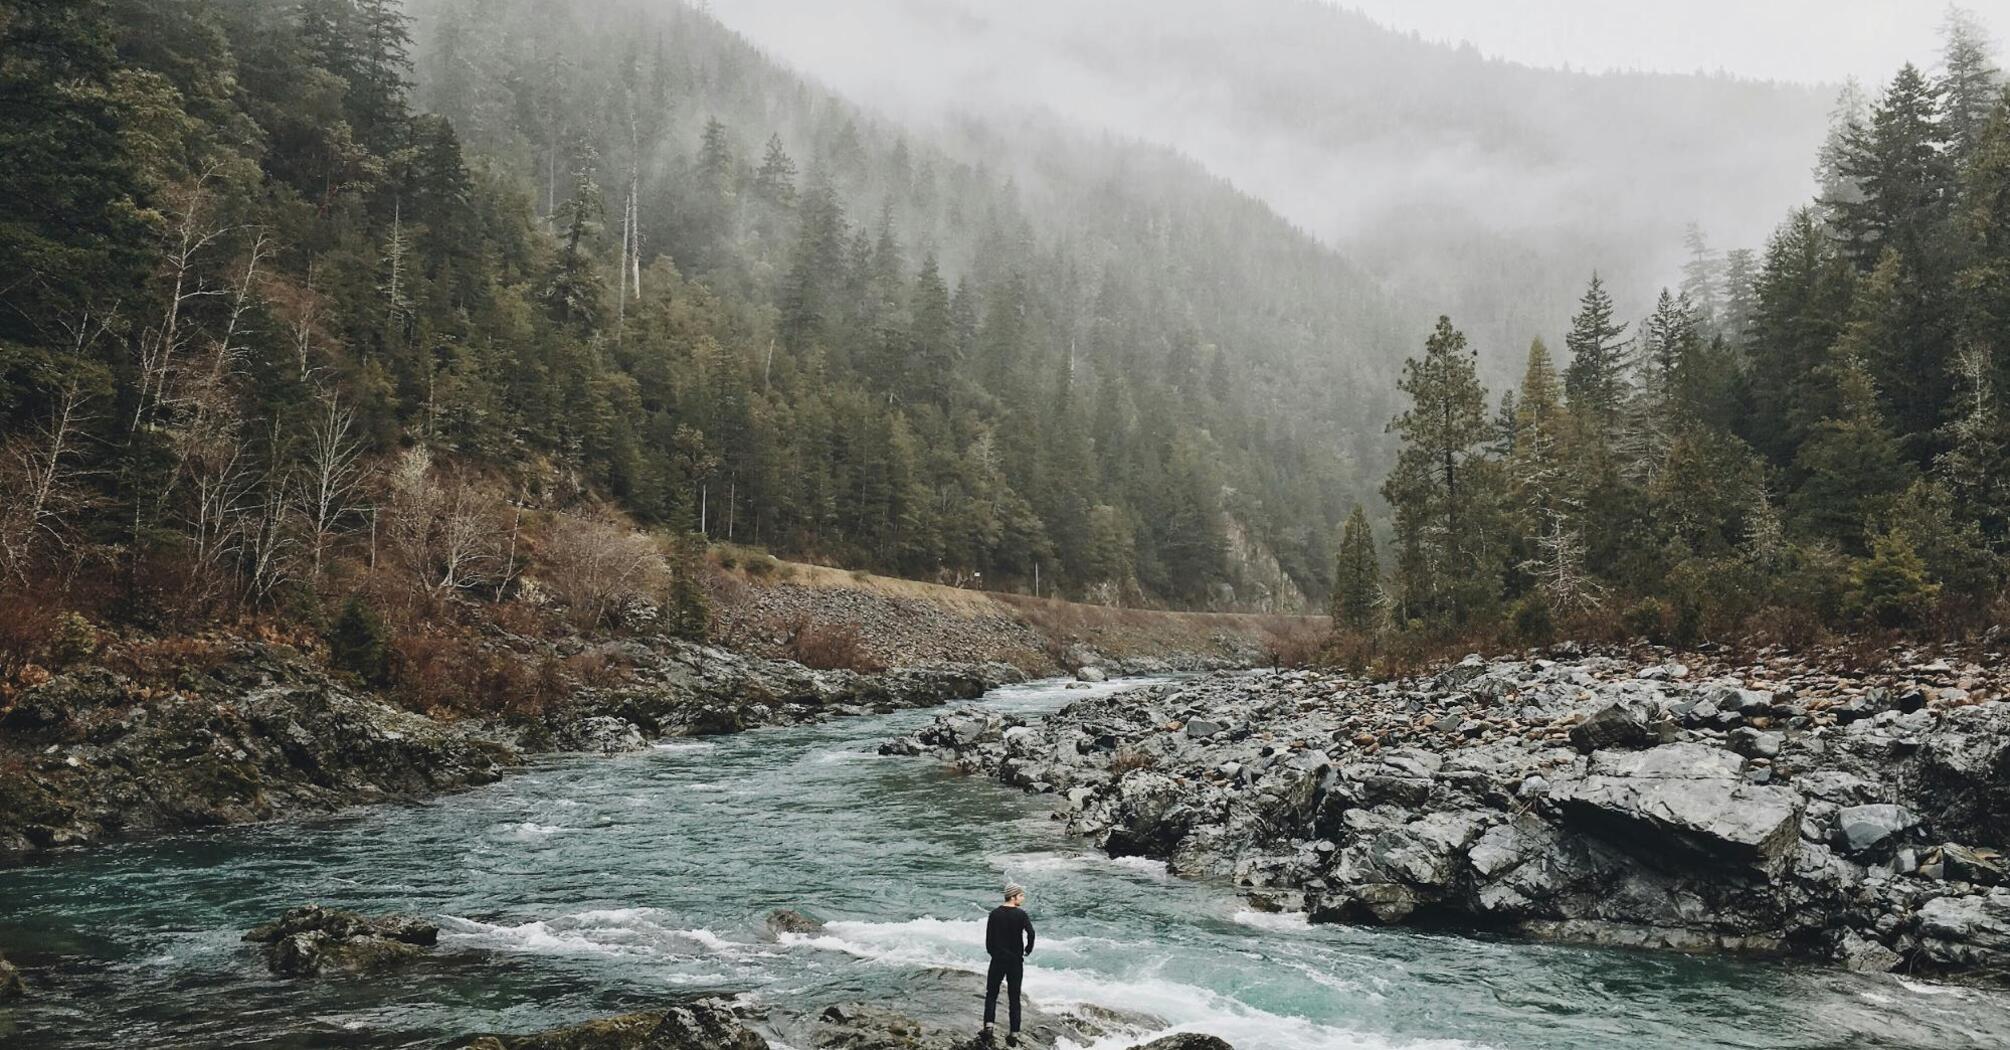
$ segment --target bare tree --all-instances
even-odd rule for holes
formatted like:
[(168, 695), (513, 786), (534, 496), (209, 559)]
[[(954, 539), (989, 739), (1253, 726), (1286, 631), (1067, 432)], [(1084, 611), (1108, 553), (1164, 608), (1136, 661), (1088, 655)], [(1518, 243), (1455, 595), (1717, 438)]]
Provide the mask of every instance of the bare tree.
[(269, 463), (258, 489), (259, 494), (244, 513), (239, 530), (242, 537), (246, 592), (255, 604), (267, 604), (278, 588), (292, 578), (295, 568), (293, 552), (298, 543), (289, 524), (290, 511), (294, 503), (295, 475), (284, 467), (284, 445), (276, 416), (268, 442)]
[(668, 585), (669, 569), (656, 544), (647, 536), (606, 517), (565, 518), (555, 530), (547, 553), (554, 588), (580, 619), (582, 628), (598, 627), (612, 618), (625, 606), (661, 594)]
[(221, 293), (204, 282), (198, 268), (203, 255), (231, 232), (232, 227), (217, 224), (212, 217), (214, 201), (208, 185), (217, 176), (213, 169), (168, 192), (169, 233), (162, 255), (162, 275), (168, 286), (166, 305), (159, 324), (146, 330), (136, 342), (138, 379), (132, 430), (140, 430), (157, 404), (162, 398), (189, 342), (185, 314), (195, 301)]
[[(75, 381), (58, 393), (48, 421), (33, 433), (17, 436), (0, 449), (0, 489), (19, 495), (0, 504), (0, 570), (25, 582), (40, 544), (46, 542), (64, 551), (73, 548), (71, 520), (92, 503), (90, 493), (80, 482), (85, 471), (75, 463), (85, 422), (83, 411), (87, 399)], [(76, 329), (77, 348), (82, 352), (105, 330), (103, 323), (86, 318)]]
[(355, 437), (353, 413), (331, 392), (321, 397), (321, 411), (309, 428), (301, 479), (295, 490), (296, 505), (304, 521), (310, 555), (310, 579), (318, 581), (322, 573), (325, 554), (357, 507), (363, 488), (362, 443)]
[(1523, 563), (1521, 567), (1535, 576), (1552, 607), (1563, 613), (1598, 607), (1603, 598), (1603, 588), (1584, 567), (1585, 545), (1581, 530), (1574, 528), (1561, 508), (1552, 508), (1547, 514), (1547, 529), (1537, 538), (1538, 556)]
[(467, 588), (493, 582), (507, 569), (499, 523), (503, 512), (500, 498), (478, 482), (459, 475), (443, 475), (434, 467), (429, 450), (419, 445), (400, 456), (386, 476), (386, 499), (382, 514), (384, 541), (415, 586), (434, 599), (441, 599)]

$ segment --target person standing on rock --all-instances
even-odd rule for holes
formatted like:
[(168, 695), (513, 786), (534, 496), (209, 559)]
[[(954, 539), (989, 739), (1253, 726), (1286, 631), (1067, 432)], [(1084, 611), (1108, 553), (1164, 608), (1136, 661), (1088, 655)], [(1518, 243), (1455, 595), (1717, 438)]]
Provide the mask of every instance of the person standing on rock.
[(1009, 1031), (1006, 1046), (1019, 1046), (1018, 1034), (1021, 1026), (1021, 991), (1025, 957), (1030, 955), (1035, 941), (1034, 928), (1024, 908), (1025, 892), (1021, 885), (1007, 885), (1003, 904), (989, 912), (986, 928), (986, 948), (990, 957), (981, 1038), (986, 1045), (992, 1044), (999, 988), (1002, 981), (1009, 985)]

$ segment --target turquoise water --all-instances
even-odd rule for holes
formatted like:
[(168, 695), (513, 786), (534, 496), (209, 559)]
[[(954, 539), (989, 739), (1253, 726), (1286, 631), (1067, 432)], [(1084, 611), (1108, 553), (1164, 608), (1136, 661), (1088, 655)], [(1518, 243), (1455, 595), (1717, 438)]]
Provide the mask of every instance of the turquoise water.
[[(978, 1003), (934, 970), (982, 968), (980, 919), (1007, 878), (1025, 882), (1041, 939), (1026, 978), (1029, 996), (1049, 1007), (1084, 1001), (1150, 1012), (1183, 1029), (1215, 1032), (1245, 1050), (1324, 1048), (2010, 1047), (2010, 995), (1882, 976), (1383, 930), (1320, 927), (1248, 912), (1224, 886), (1170, 879), (1157, 864), (1104, 859), (1045, 819), (1050, 803), (916, 760), (873, 756), (876, 743), (929, 721), (930, 711), (904, 714), (664, 745), (633, 756), (553, 758), (498, 785), (417, 807), (378, 808), (331, 820), (176, 837), (80, 853), (0, 873), (0, 948), (35, 966), (36, 998), (0, 1014), (0, 1047), (405, 1047), (477, 1031), (530, 1031), (705, 991), (741, 994), (776, 1007), (810, 1009), (846, 999), (900, 1000), (915, 1012), (975, 1019)], [(241, 930), (305, 901), (434, 915), (444, 926), (442, 959), (390, 978), (287, 982), (268, 977)], [(1031, 716), (1091, 693), (1042, 682), (995, 691), (985, 702)], [(770, 940), (761, 918), (774, 907), (797, 907), (831, 921), (824, 936)]]

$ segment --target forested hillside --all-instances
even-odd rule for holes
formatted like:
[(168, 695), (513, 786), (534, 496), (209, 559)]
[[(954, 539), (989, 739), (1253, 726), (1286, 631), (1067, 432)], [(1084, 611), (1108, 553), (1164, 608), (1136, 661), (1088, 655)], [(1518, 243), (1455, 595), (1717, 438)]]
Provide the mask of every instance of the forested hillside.
[(1366, 520), (1349, 523), (1334, 613), (1356, 633), (1388, 619), (1410, 634), (1499, 633), (1524, 639), (1618, 631), (1684, 643), (1765, 633), (1795, 641), (1829, 629), (1960, 628), (2001, 621), (2010, 498), (2010, 99), (1982, 26), (1956, 18), (1935, 76), (1908, 65), (1861, 111), (1845, 108), (1819, 160), (1823, 197), (1789, 216), (1762, 251), (1697, 256), (1681, 292), (1661, 291), (1656, 309), (1637, 329), (1615, 314), (1611, 293), (1594, 278), (1558, 355), (1537, 340), (1520, 384), (1494, 401), (1483, 388), (1466, 337), (1442, 318), (1401, 382), (1412, 404), (1394, 424), (1405, 445), (1383, 491), (1397, 513), (1387, 580), (1380, 579)]
[(511, 514), (611, 500), (645, 523), (908, 575), (1130, 602), (1283, 606), (1326, 588), (1333, 523), (1373, 483), (1396, 326), (1375, 284), (1224, 183), (1168, 152), (1029, 126), (968, 125), (936, 142), (912, 141), (778, 68), (704, 14), (680, 4), (352, 0), (9, 0), (0, 141), (0, 274), (0, 421), (9, 449), (5, 567), (15, 586), (67, 580), (121, 595), (126, 613), (188, 615), (313, 598), (331, 557), (377, 559), (403, 522), (436, 595), (506, 585), (518, 560)]
[[(1710, 73), (1588, 72), (1527, 66), (1393, 30), (1333, 0), (1021, 0), (1007, 5), (986, 0), (865, 0), (819, 5), (786, 0), (733, 0), (716, 4), (720, 18), (855, 97), (922, 121), (945, 114), (1033, 111), (1081, 128), (1104, 129), (1179, 149), (1390, 282), (1417, 311), (1421, 325), (1447, 311), (1485, 348), (1517, 346), (1564, 323), (1590, 269), (1599, 268), (1612, 284), (1620, 315), (1633, 320), (1649, 312), (1653, 291), (1686, 257), (1684, 230), (1691, 222), (1719, 246), (1756, 242), (1811, 186), (1809, 157), (1819, 144), (1834, 87), (1765, 82)], [(1486, 354), (1482, 374), (1495, 383), (1512, 379), (1518, 354)], [(1586, 55), (1592, 68), (1627, 66), (1638, 54)], [(1941, 4), (1926, 4), (1919, 20), (1936, 20)]]

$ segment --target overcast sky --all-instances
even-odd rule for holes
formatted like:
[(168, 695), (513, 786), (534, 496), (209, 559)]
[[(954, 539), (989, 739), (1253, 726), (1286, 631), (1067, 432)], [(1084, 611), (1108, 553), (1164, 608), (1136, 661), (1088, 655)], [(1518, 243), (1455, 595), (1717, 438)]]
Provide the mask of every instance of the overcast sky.
[[(1879, 82), (1905, 61), (1935, 54), (1945, 0), (1489, 0), (1330, 0), (1340, 6), (1360, 10), (1382, 23), (1450, 42), (1467, 41), (1491, 55), (1537, 65), (1599, 70), (1615, 68), (1683, 72), (1722, 70), (1739, 75), (1806, 82), (1838, 82), (1850, 75)], [(1967, 0), (1961, 5), (1981, 17), (2000, 39), (2010, 28), (2010, 0)]]

